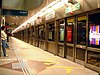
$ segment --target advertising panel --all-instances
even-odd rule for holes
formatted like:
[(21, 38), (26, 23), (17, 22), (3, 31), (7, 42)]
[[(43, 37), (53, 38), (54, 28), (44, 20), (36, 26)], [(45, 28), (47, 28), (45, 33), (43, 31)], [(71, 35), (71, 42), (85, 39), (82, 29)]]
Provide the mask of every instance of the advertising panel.
[(69, 26), (67, 28), (67, 42), (72, 42), (72, 28), (73, 27)]
[(90, 25), (89, 38), (90, 42), (88, 43), (91, 45), (95, 45), (93, 46), (97, 45), (100, 46), (100, 25)]

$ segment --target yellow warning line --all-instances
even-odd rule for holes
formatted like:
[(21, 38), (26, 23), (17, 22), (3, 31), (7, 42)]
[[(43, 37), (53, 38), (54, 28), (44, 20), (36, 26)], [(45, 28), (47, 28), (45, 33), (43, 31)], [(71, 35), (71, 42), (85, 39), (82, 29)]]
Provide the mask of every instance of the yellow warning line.
[(66, 72), (67, 74), (71, 72), (74, 68), (79, 69), (84, 69), (81, 67), (76, 67), (64, 66), (52, 66), (50, 67), (46, 67), (49, 68), (64, 68), (62, 69), (66, 70)]

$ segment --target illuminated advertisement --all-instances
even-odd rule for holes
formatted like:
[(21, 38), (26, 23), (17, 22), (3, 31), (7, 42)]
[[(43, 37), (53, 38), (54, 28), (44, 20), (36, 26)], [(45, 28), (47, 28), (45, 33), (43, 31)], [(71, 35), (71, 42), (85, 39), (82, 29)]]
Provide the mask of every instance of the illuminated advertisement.
[(60, 41), (64, 41), (64, 29), (60, 29)]
[(67, 29), (67, 42), (72, 42), (72, 27), (68, 26)]
[(91, 24), (89, 33), (89, 37), (90, 43), (89, 41), (90, 45), (96, 45), (100, 46), (100, 25), (92, 25)]

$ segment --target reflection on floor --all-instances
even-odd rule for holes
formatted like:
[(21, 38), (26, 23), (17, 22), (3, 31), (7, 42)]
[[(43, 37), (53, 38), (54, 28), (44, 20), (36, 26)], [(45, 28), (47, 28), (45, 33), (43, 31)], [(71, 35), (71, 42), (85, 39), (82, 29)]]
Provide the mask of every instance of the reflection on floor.
[(3, 54), (1, 58), (0, 56), (0, 75), (97, 75), (99, 74), (89, 69), (84, 67), (84, 66), (78, 64), (70, 61), (66, 59), (61, 58), (45, 51), (41, 49), (28, 44), (13, 37), (11, 37), (10, 40), (9, 44), (10, 48), (11, 49), (7, 49), (7, 52), (9, 56), (7, 57), (3, 57)]

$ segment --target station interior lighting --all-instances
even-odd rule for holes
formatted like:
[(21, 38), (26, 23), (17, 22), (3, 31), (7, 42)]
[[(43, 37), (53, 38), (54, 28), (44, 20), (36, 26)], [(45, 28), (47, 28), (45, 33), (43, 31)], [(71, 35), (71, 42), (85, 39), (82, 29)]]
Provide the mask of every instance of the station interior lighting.
[(56, 0), (52, 2), (48, 5), (42, 9), (37, 13), (29, 19), (22, 24), (13, 31), (12, 32), (12, 33), (16, 33), (16, 32), (21, 30), (24, 29), (27, 24), (33, 22), (38, 18), (36, 17), (41, 17), (48, 13), (49, 13), (60, 8), (61, 7), (65, 6), (63, 5), (67, 5), (67, 6), (72, 4), (67, 2), (69, 1), (68, 0)]

